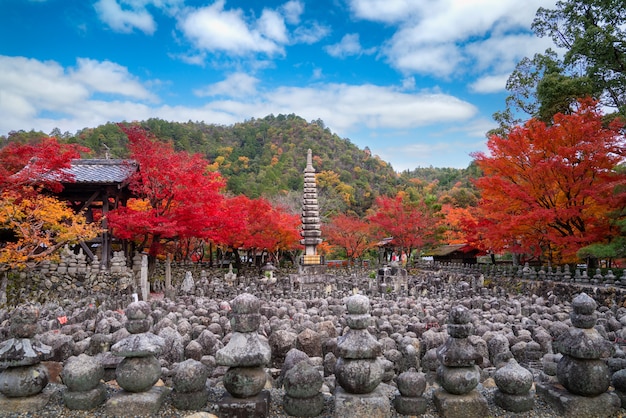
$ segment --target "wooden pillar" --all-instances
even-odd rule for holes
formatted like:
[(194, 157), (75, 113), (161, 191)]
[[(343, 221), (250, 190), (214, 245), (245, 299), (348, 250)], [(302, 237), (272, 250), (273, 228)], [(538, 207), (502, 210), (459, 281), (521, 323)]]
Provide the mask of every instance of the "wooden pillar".
[(101, 242), (102, 248), (102, 256), (101, 265), (108, 269), (111, 255), (111, 241), (110, 243), (111, 238), (108, 229), (108, 224), (106, 218), (106, 216), (109, 210), (109, 205), (108, 196), (105, 192), (102, 201), (102, 213), (103, 217), (102, 224), (103, 230)]

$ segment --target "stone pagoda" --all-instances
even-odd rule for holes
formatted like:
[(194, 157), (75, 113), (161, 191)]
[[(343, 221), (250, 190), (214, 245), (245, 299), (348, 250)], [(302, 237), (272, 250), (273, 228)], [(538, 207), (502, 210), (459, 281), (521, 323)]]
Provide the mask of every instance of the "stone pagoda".
[(302, 238), (300, 242), (305, 248), (299, 267), (299, 273), (296, 281), (300, 283), (301, 287), (305, 287), (325, 282), (325, 275), (326, 267), (321, 256), (317, 252), (317, 247), (322, 241), (318, 198), (315, 171), (312, 162), (312, 151), (308, 148), (307, 155), (307, 162), (304, 172), (304, 183), (302, 203), (302, 229), (301, 234)]
[(317, 253), (317, 247), (322, 241), (317, 190), (315, 174), (315, 170), (312, 164), (312, 151), (308, 148), (307, 155), (307, 164), (304, 173), (304, 184), (302, 204), (302, 229), (301, 234), (303, 238), (301, 242), (305, 247), (302, 265), (317, 265), (321, 264), (321, 258)]

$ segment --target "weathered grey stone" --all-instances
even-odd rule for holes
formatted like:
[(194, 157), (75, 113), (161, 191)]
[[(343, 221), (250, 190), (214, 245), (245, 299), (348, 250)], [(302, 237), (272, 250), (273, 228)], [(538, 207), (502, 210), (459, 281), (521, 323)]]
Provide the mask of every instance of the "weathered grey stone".
[(439, 360), (442, 365), (450, 367), (469, 367), (477, 364), (481, 364), (483, 357), (478, 353), (476, 349), (467, 338), (456, 338), (450, 337), (442, 347), (438, 350), (437, 355)]
[(371, 392), (363, 394), (354, 394), (346, 392), (342, 387), (337, 387), (334, 394), (335, 398), (335, 402), (334, 417), (339, 418), (359, 418), (363, 417), (382, 418), (387, 418), (391, 417), (391, 405), (388, 397), (381, 385)]
[(493, 395), (494, 397), (494, 403), (503, 409), (511, 412), (518, 413), (530, 411), (534, 408), (534, 393), (514, 394), (505, 393), (500, 390), (496, 390)]
[(170, 393), (171, 389), (163, 386), (158, 387), (153, 386), (147, 391), (137, 393), (122, 391), (116, 393), (109, 398), (105, 404), (105, 413), (109, 416), (123, 417), (136, 416), (157, 416), (166, 396)]
[(133, 334), (115, 344), (111, 348), (111, 350), (115, 355), (123, 357), (141, 357), (151, 355), (159, 355), (162, 351), (165, 344), (165, 340), (159, 336), (149, 333), (143, 333), (141, 334)]
[(127, 357), (122, 360), (117, 367), (116, 372), (117, 383), (125, 390), (131, 392), (143, 392), (149, 390), (159, 379), (161, 375), (161, 366), (158, 360), (153, 355), (141, 357)]
[(0, 393), (0, 410), (4, 413), (13, 413), (28, 414), (32, 415), (38, 411), (43, 410), (58, 390), (58, 388), (53, 388), (52, 385), (48, 385), (39, 393), (35, 395), (23, 397), (6, 397)]
[(353, 295), (348, 298), (346, 302), (346, 306), (347, 308), (348, 314), (355, 315), (359, 315), (368, 314), (370, 310), (370, 303), (369, 299), (365, 296), (361, 295)]
[(446, 418), (483, 418), (489, 416), (489, 411), (487, 402), (483, 396), (478, 392), (474, 390), (462, 395), (457, 395), (449, 393), (442, 389), (437, 389), (433, 394), (433, 401), (436, 409), (441, 417)]
[(269, 345), (266, 341), (260, 339), (256, 333), (243, 333), (233, 332), (227, 345), (216, 353), (216, 360), (219, 365), (232, 367), (237, 366), (241, 366), (246, 367), (250, 366), (265, 365), (269, 364), (271, 357), (271, 353)]
[(296, 346), (297, 334), (289, 331), (280, 329), (273, 332), (269, 337), (269, 345), (271, 349), (271, 363), (273, 367), (281, 368), (285, 360), (285, 357), (290, 350)]
[(141, 320), (146, 319), (150, 317), (151, 309), (149, 303), (145, 301), (136, 301), (138, 302), (133, 302), (128, 305), (124, 311), (126, 316), (128, 320)]
[(585, 396), (596, 396), (608, 390), (610, 383), (610, 377), (608, 367), (604, 361), (599, 359), (588, 359), (584, 360), (578, 359), (574, 359), (568, 356), (563, 356), (557, 366), (557, 377), (560, 383), (569, 391), (574, 394)]
[(177, 409), (184, 410), (199, 410), (204, 408), (207, 404), (209, 395), (207, 390), (203, 389), (195, 392), (178, 393), (175, 388), (172, 393), (172, 403)]
[(510, 360), (507, 364), (497, 370), (494, 375), (494, 380), (499, 390), (506, 394), (517, 395), (523, 395), (528, 393), (532, 386), (533, 380), (533, 376), (531, 372), (521, 366), (514, 360)]
[(592, 328), (588, 329), (576, 328), (570, 328), (566, 333), (562, 334), (555, 342), (555, 347), (557, 351), (565, 355), (581, 359), (597, 359), (610, 357), (614, 351), (613, 345), (608, 341), (604, 339), (596, 329)]
[(71, 410), (89, 410), (97, 408), (106, 401), (107, 393), (106, 386), (102, 383), (99, 382), (94, 388), (84, 391), (63, 390), (62, 395), (63, 401), (66, 407)]
[(408, 397), (397, 395), (399, 396), (394, 397), (393, 402), (392, 402), (395, 409), (399, 414), (411, 416), (415, 416), (423, 414), (427, 410), (428, 403), (426, 399), (422, 397)]
[(382, 380), (384, 370), (379, 359), (344, 359), (340, 357), (337, 361), (335, 369), (335, 374), (337, 381), (346, 392), (356, 394), (366, 394), (373, 391)]
[(223, 378), (223, 384), (227, 391), (233, 396), (237, 398), (247, 398), (255, 396), (261, 392), (265, 385), (267, 376), (263, 367), (256, 367), (230, 367)]
[(232, 330), (234, 332), (257, 332), (261, 321), (261, 315), (258, 313), (233, 313), (230, 318)]
[(426, 379), (424, 373), (419, 373), (414, 369), (410, 369), (409, 371), (401, 373), (396, 379), (397, 386), (399, 391), (402, 396), (407, 397), (421, 397), (426, 387)]
[(536, 382), (536, 388), (537, 394), (556, 410), (561, 416), (575, 418), (587, 418), (612, 417), (619, 411), (621, 404), (619, 397), (614, 392), (605, 392), (597, 396), (580, 396), (569, 392), (565, 389), (556, 385), (540, 382)]
[(97, 387), (104, 375), (104, 367), (94, 358), (84, 354), (74, 357), (70, 357), (65, 364), (61, 373), (61, 378), (70, 391), (75, 392), (80, 392), (89, 391)]
[(200, 361), (203, 355), (203, 349), (202, 347), (196, 340), (192, 340), (186, 345), (184, 353), (185, 353), (185, 358)]
[(348, 359), (370, 359), (378, 357), (382, 354), (382, 345), (365, 329), (352, 329), (338, 339), (337, 344), (337, 352), (339, 356)]
[(201, 391), (205, 389), (206, 383), (209, 376), (209, 370), (205, 365), (198, 361), (191, 359), (187, 360), (177, 365), (172, 381), (175, 393), (185, 393)]
[(307, 398), (315, 396), (319, 391), (323, 383), (323, 378), (316, 368), (306, 361), (302, 361), (292, 367), (285, 375), (283, 383), (286, 394), (295, 398)]
[(448, 367), (441, 364), (437, 370), (437, 377), (442, 387), (451, 394), (460, 395), (466, 394), (472, 391), (478, 384), (480, 380), (480, 370), (477, 366), (461, 367)]
[(261, 307), (260, 299), (252, 294), (245, 293), (238, 296), (231, 301), (230, 305), (232, 310), (232, 314), (255, 314), (259, 313), (260, 305)]
[(296, 342), (296, 348), (297, 348), (305, 353), (310, 357), (322, 357), (322, 339), (320, 334), (313, 330), (307, 328), (298, 334)]
[(7, 368), (0, 373), (0, 393), (7, 397), (23, 397), (35, 395), (41, 392), (46, 386), (49, 380), (48, 369), (43, 365), (38, 363), (34, 365), (14, 367)]
[(260, 418), (264, 418), (268, 417), (269, 409), (271, 398), (269, 392), (263, 391), (256, 396), (245, 398), (237, 398), (226, 394), (217, 402), (220, 418), (246, 418), (251, 417)]
[(323, 394), (319, 392), (312, 396), (307, 398), (295, 398), (289, 395), (285, 395), (283, 398), (283, 408), (289, 415), (299, 417), (315, 417), (320, 415), (324, 408), (324, 398)]

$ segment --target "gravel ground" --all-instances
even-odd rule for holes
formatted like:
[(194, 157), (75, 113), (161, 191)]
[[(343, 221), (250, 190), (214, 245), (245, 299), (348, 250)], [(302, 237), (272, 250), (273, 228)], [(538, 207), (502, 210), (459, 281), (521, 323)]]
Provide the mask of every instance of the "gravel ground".
[[(60, 392), (63, 386), (56, 384), (50, 385), (59, 389), (44, 410), (29, 413), (15, 414), (8, 414), (0, 411), (0, 417), (21, 418), (62, 418), (67, 417), (78, 418), (97, 417), (95, 418), (107, 417), (103, 407), (88, 411), (73, 411), (64, 407)], [(532, 418), (543, 418), (560, 417), (557, 413), (537, 396), (535, 398), (535, 407), (532, 411), (524, 413), (510, 413), (500, 408), (493, 403), (493, 392), (496, 388), (480, 385), (478, 388), (487, 399), (491, 417)], [(215, 403), (224, 394), (224, 390), (216, 387), (209, 390), (209, 401), (206, 408), (201, 411), (180, 411), (173, 407), (168, 396), (161, 408), (158, 416), (176, 418), (191, 417), (194, 413), (198, 418), (204, 416), (197, 413), (202, 412), (218, 415)], [(281, 389), (269, 389), (272, 401), (269, 417), (274, 418), (289, 417), (282, 409), (282, 397), (285, 392)], [(428, 410), (420, 417), (429, 418), (439, 417), (432, 400), (432, 393), (436, 388), (429, 385), (424, 395), (428, 400)], [(333, 397), (326, 393), (325, 400), (325, 406), (321, 418), (333, 418)], [(108, 386), (111, 395), (118, 389)], [(624, 417), (624, 409), (614, 417)], [(403, 417), (403, 415), (393, 413), (392, 418)]]

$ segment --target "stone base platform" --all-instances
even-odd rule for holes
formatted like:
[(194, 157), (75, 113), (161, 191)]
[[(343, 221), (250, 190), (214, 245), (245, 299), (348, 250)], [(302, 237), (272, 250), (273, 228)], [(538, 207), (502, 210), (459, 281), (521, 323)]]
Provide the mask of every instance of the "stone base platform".
[(562, 386), (558, 384), (547, 384), (542, 382), (536, 384), (536, 392), (561, 415), (565, 417), (588, 418), (597, 418), (614, 416), (619, 410), (621, 406), (620, 398), (613, 392), (606, 392), (600, 395), (593, 397), (587, 397), (573, 394), (569, 392)]
[(399, 414), (412, 416), (417, 415), (423, 414), (426, 410), (428, 405), (426, 399), (422, 397), (406, 397), (399, 395), (393, 399), (393, 405), (395, 409)]
[(136, 393), (128, 392), (123, 390), (112, 395), (107, 401), (105, 405), (105, 410), (107, 415), (119, 417), (150, 416), (158, 416), (158, 412), (162, 405), (166, 396), (170, 393), (171, 389), (163, 386), (154, 386), (149, 391)]
[(497, 405), (507, 411), (518, 413), (530, 411), (534, 408), (535, 393), (531, 390), (529, 393), (516, 395), (504, 393), (497, 389), (493, 394), (494, 402)]
[(475, 389), (464, 395), (457, 395), (451, 394), (440, 388), (433, 393), (433, 399), (435, 407), (441, 417), (446, 418), (481, 418), (489, 416), (488, 404), (484, 396)]
[(263, 391), (254, 397), (246, 398), (236, 398), (228, 394), (226, 394), (217, 402), (220, 418), (250, 418), (248, 417), (263, 418), (268, 417), (271, 397), (268, 391)]
[(60, 388), (48, 385), (39, 394), (27, 397), (11, 398), (0, 394), (0, 411), (8, 413), (32, 413), (44, 409), (50, 399)]
[(348, 393), (338, 385), (335, 391), (335, 401), (334, 416), (338, 418), (359, 418), (363, 417), (378, 418), (389, 418), (391, 415), (391, 404), (388, 395), (381, 386), (368, 394), (352, 394)]

